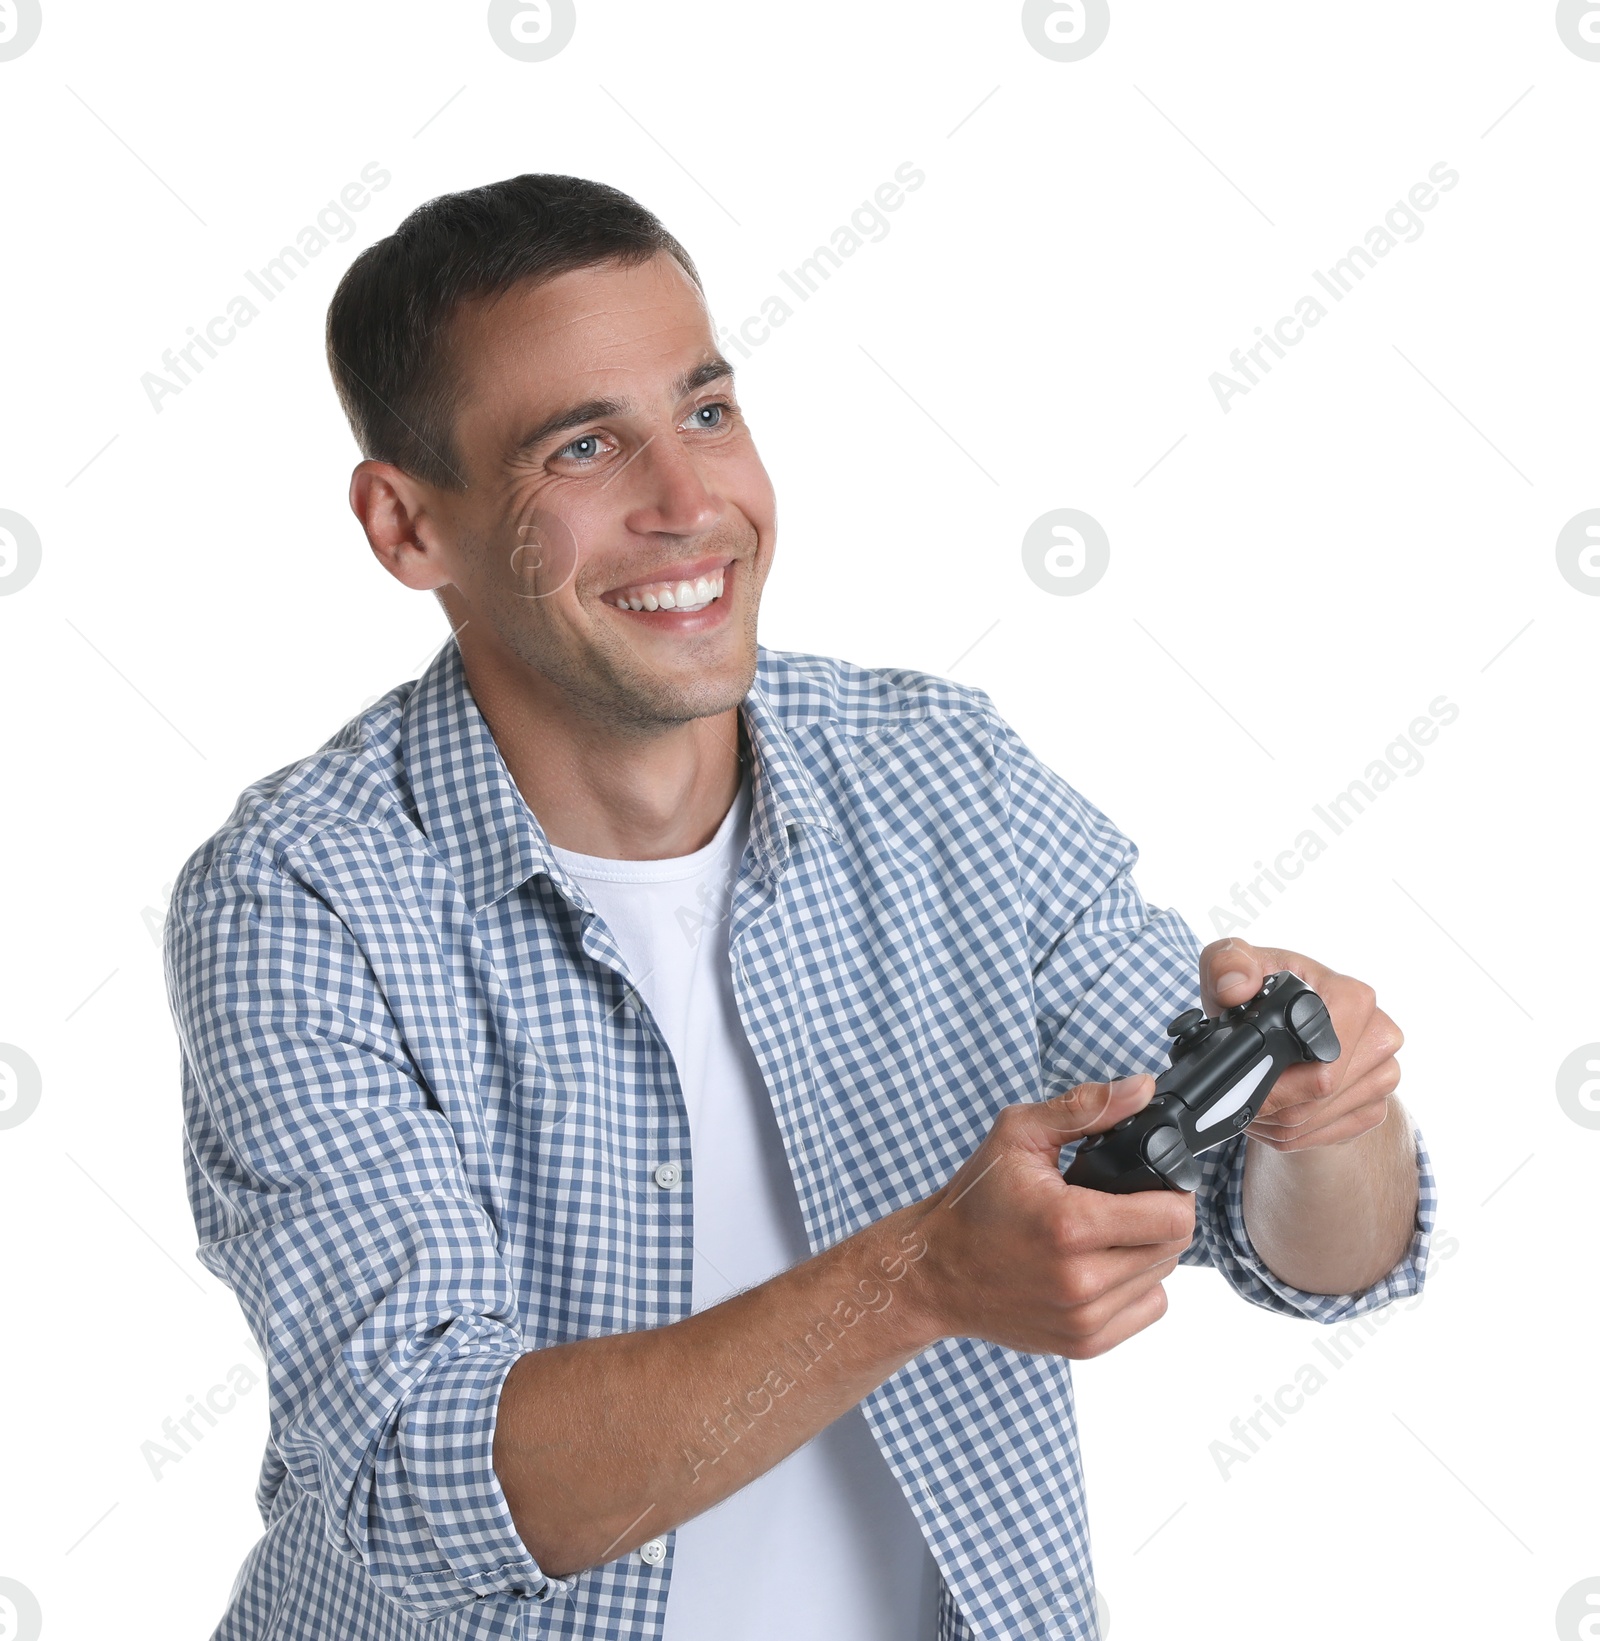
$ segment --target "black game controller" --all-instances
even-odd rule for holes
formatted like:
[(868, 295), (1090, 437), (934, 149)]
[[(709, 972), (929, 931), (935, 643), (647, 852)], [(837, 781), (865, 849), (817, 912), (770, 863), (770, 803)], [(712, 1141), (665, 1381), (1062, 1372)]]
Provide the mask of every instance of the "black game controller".
[(1334, 1062), (1342, 1051), (1325, 1005), (1305, 982), (1286, 970), (1267, 975), (1257, 996), (1210, 1019), (1192, 1008), (1168, 1024), (1171, 1066), (1157, 1077), (1150, 1103), (1106, 1132), (1086, 1136), (1063, 1176), (1069, 1184), (1120, 1194), (1159, 1189), (1194, 1192), (1201, 1180), (1199, 1154), (1233, 1137), (1253, 1120), (1283, 1069), (1303, 1061)]

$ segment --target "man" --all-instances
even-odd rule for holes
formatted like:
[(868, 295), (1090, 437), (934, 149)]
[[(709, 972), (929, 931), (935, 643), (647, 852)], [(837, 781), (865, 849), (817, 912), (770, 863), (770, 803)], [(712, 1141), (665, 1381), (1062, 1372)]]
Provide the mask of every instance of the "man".
[[(329, 309), (329, 365), (361, 450), (350, 499), (378, 561), (407, 587), (436, 594), (454, 632), (435, 661), (303, 761), (258, 782), (180, 875), (169, 923), (168, 981), (183, 1045), (188, 1180), (205, 1265), (236, 1290), (270, 1367), (271, 1437), (257, 1496), (268, 1529), (241, 1569), (218, 1638), (330, 1641), (417, 1636), (917, 1639), (1096, 1634), (1068, 1359), (1097, 1356), (1160, 1318), (1175, 1265), (1210, 1263), (1254, 1303), (1331, 1323), (1420, 1289), (1433, 1203), (1426, 1160), (1394, 1095), (1400, 1034), (1367, 987), (1300, 955), (1224, 941), (1202, 952), (1179, 916), (1145, 905), (1130, 875), (1138, 851), (1091, 804), (1035, 760), (980, 693), (933, 678), (757, 649), (756, 610), (774, 550), (774, 501), (687, 254), (650, 213), (606, 186), (528, 175), (429, 203), (354, 262)], [(1344, 1050), (1337, 1063), (1288, 1070), (1248, 1133), (1210, 1152), (1197, 1194), (1101, 1195), (1062, 1182), (1062, 1147), (1145, 1104), (1174, 1014), (1246, 1000), (1277, 967), (1292, 967), (1324, 996)]]

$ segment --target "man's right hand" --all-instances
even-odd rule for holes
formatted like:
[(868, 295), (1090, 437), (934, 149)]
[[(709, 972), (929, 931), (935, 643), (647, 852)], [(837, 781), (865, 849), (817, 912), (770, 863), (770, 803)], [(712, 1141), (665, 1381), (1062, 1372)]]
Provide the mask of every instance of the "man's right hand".
[(1050, 1102), (1006, 1108), (972, 1158), (932, 1197), (906, 1205), (778, 1276), (667, 1326), (552, 1345), (523, 1354), (506, 1376), (497, 1416), (493, 1459), (519, 1534), (547, 1573), (562, 1574), (606, 1561), (708, 1509), (792, 1453), (922, 1351), (945, 1336), (977, 1336), (1025, 1352), (1087, 1358), (1102, 1353), (1157, 1319), (1166, 1307), (1161, 1284), (1193, 1233), (1194, 1199), (1164, 1191), (1115, 1196), (1066, 1185), (1059, 1173), (1060, 1146), (1130, 1115), (1152, 1096), (1150, 1076), (1078, 1087)]
[(983, 1142), (943, 1188), (927, 1200), (913, 1227), (926, 1239), (927, 1253), (914, 1266), (917, 1297), (937, 1335), (978, 1337), (1022, 1352), (1088, 1359), (1099, 1355), (1161, 1318), (1168, 1304), (1162, 1284), (1193, 1237), (1195, 1204), (1191, 1194), (1163, 1191), (1115, 1195), (1068, 1185), (1060, 1175), (1061, 1146), (1089, 1133), (1104, 1131), (1143, 1107), (1153, 1095), (1154, 1079), (1147, 1074), (1078, 1086), (1049, 1101), (1005, 1107)]

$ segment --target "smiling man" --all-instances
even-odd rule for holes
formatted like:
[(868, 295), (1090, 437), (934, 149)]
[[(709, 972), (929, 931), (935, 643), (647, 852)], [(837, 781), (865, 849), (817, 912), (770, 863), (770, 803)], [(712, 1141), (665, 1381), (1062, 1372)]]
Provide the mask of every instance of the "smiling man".
[[(329, 309), (329, 364), (361, 451), (350, 499), (378, 561), (406, 586), (436, 595), (453, 630), (436, 660), (302, 761), (256, 783), (180, 875), (167, 928), (168, 983), (182, 1042), (189, 1188), (205, 1265), (235, 1289), (270, 1368), (271, 1437), (257, 1495), (267, 1529), (236, 1578), (220, 1641), (421, 1641), (425, 1636), (910, 1641), (1097, 1633), (1068, 1359), (1095, 1357), (1160, 1319), (1176, 1264), (1213, 1265), (1244, 1298), (1284, 1314), (1335, 1323), (1420, 1290), (1433, 1208), (1427, 1160), (1395, 1095), (1400, 1034), (1366, 986), (1296, 953), (1197, 941), (1178, 915), (1145, 904), (1130, 874), (1138, 852), (1089, 801), (1032, 757), (982, 694), (935, 678), (759, 649), (756, 614), (775, 548), (775, 503), (688, 255), (651, 214), (611, 188), (568, 177), (528, 176), (430, 202), (354, 262)], [(1176, 1013), (1241, 1002), (1286, 966), (1322, 993), (1344, 1049), (1337, 1062), (1289, 1069), (1248, 1132), (1208, 1152), (1198, 1192), (1105, 1196), (1062, 1181), (1063, 1148), (1145, 1104)]]

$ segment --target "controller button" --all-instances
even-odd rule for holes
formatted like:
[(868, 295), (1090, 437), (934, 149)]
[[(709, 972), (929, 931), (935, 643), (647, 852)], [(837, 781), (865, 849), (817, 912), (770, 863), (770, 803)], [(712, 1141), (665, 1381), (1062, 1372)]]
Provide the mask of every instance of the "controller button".
[(1135, 1117), (1131, 1116), (1121, 1120), (1114, 1126), (1111, 1132), (1121, 1132), (1126, 1130), (1132, 1126), (1135, 1121)]
[(1188, 1151), (1182, 1136), (1176, 1126), (1164, 1125), (1154, 1129), (1146, 1136), (1141, 1149), (1145, 1161), (1154, 1171), (1164, 1176), (1169, 1165), (1178, 1161)]
[(1184, 1034), (1205, 1021), (1205, 1017), (1201, 1009), (1193, 1008), (1184, 1012), (1170, 1022), (1166, 1029), (1166, 1035), (1176, 1037)]
[(1169, 1187), (1175, 1190), (1189, 1192), (1197, 1191), (1203, 1176), (1203, 1168), (1200, 1159), (1186, 1154), (1169, 1165), (1163, 1177)]
[(1294, 997), (1287, 1010), (1287, 1023), (1301, 1044), (1308, 1058), (1327, 1064), (1339, 1058), (1341, 1048), (1326, 1007), (1315, 993), (1307, 990)]

